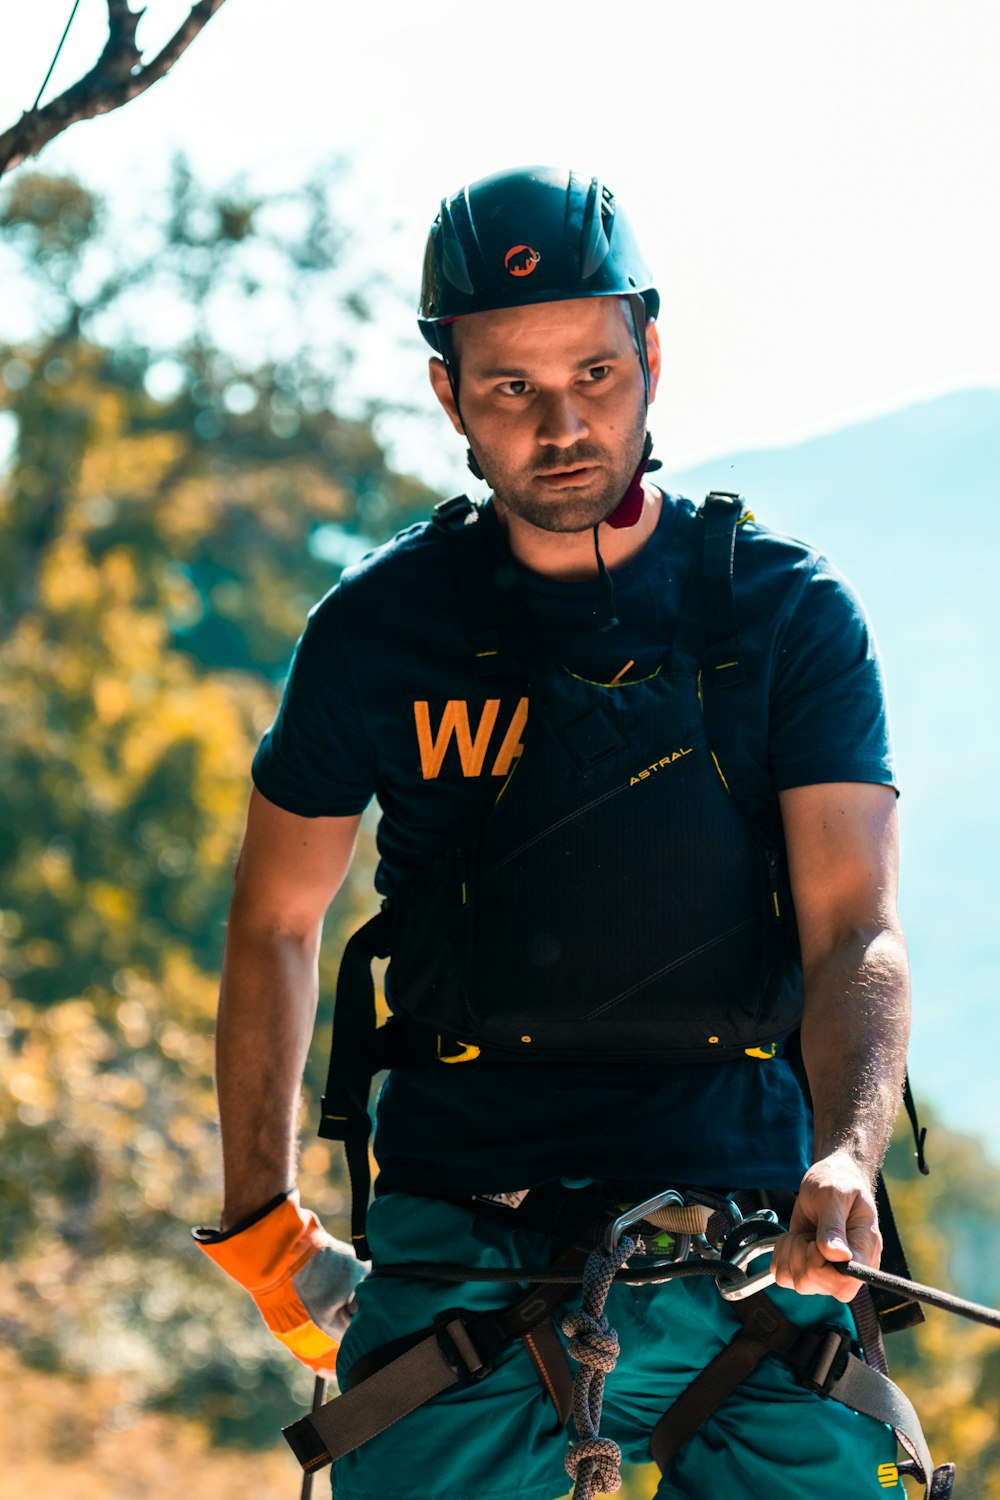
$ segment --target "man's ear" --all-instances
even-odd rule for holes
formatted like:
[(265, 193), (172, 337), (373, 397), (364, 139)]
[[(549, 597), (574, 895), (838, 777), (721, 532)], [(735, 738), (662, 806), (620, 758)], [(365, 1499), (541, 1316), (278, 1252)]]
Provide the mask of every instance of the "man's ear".
[(429, 375), (431, 384), (435, 394), (457, 432), (464, 435), (464, 428), (459, 415), (447, 368), (443, 360), (435, 355), (429, 359)]
[(654, 400), (662, 366), (660, 338), (655, 320), (649, 319), (646, 324), (645, 332), (650, 384), (649, 399), (650, 403)]

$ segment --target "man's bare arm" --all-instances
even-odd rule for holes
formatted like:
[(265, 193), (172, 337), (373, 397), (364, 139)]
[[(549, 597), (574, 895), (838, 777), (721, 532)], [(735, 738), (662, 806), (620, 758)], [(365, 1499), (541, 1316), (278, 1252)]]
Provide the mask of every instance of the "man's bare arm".
[(317, 998), (317, 958), (325, 911), (347, 873), (356, 839), (360, 817), (304, 818), (281, 810), (253, 790), (246, 831), (237, 866), (225, 948), (216, 1040), (216, 1078), (223, 1148), (224, 1198), (221, 1226), (226, 1229), (293, 1185), (295, 1178), (299, 1088), (314, 1024)]
[(805, 1292), (826, 1292), (848, 1301), (858, 1287), (825, 1267), (825, 1261), (857, 1258), (876, 1266), (882, 1250), (872, 1189), (900, 1103), (909, 1021), (909, 980), (905, 945), (896, 912), (897, 854), (895, 795), (890, 787), (848, 783), (799, 788), (780, 794), (792, 885), (802, 947), (805, 987), (801, 1048), (814, 1105), (814, 1163), (803, 1180), (790, 1232), (776, 1250), (774, 1264), (779, 1284)]

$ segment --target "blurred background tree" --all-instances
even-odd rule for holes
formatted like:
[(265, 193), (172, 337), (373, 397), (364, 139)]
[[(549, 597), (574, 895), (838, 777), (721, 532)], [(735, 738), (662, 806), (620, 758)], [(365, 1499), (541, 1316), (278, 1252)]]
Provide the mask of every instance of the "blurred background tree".
[(160, 80), (177, 62), (225, 0), (196, 0), (178, 27), (156, 51), (145, 55), (139, 39), (146, 6), (133, 10), (128, 0), (105, 0), (107, 15), (107, 39), (93, 66), (64, 91), (40, 106), (79, 8), (80, 0), (74, 0), (64, 29), (32, 107), (24, 111), (19, 120), (0, 133), (0, 175), (41, 150), (50, 141), (77, 122), (109, 113), (134, 99)]
[[(60, 1481), (81, 1499), (173, 1495), (180, 1464), (191, 1499), (252, 1487), (257, 1500), (292, 1494), (297, 1472), (276, 1431), (309, 1397), (309, 1380), (266, 1335), (247, 1299), (203, 1267), (187, 1227), (217, 1214), (218, 1181), (211, 1039), (223, 927), (253, 748), (273, 712), (291, 647), (311, 604), (335, 582), (341, 566), (430, 506), (436, 495), (389, 468), (376, 436), (379, 405), (358, 403), (350, 353), (381, 289), (351, 274), (351, 243), (338, 212), (347, 179), (344, 166), (266, 200), (240, 184), (212, 193), (178, 160), (168, 192), (125, 222), (77, 180), (21, 171), (0, 199), (0, 228), (7, 246), (8, 322), (19, 326), (0, 347), (7, 457), (0, 478), (0, 723), (0, 1145), (5, 1163), (0, 1208), (0, 1389), (7, 1412), (24, 1411), (0, 1471), (2, 1500)], [(971, 1142), (937, 1132), (935, 1176), (916, 1180), (904, 1140), (889, 1163), (915, 1273), (985, 1300), (998, 1298), (1000, 1173)], [(933, 1312), (925, 1328), (889, 1348), (921, 1408), (935, 1452), (962, 1461), (963, 1493), (1000, 1497), (1000, 1354), (990, 1334)], [(303, 1150), (302, 1191), (337, 1233), (347, 1230), (340, 1150), (314, 1140)], [(321, 980), (328, 997), (344, 933), (372, 909), (369, 838), (330, 919)], [(307, 1076), (304, 1125), (311, 1128), (325, 1060), (324, 1013)], [(627, 1478), (629, 1500), (652, 1494), (654, 1479), (642, 1469)]]
[[(122, 1403), (196, 1413), (221, 1437), (272, 1442), (277, 1414), (295, 1410), (305, 1384), (225, 1285), (206, 1275), (188, 1240), (188, 1223), (217, 1214), (218, 1181), (211, 1045), (215, 990), (234, 855), (243, 822), (251, 752), (272, 715), (291, 648), (311, 604), (336, 581), (338, 566), (437, 498), (388, 468), (367, 417), (338, 416), (338, 386), (349, 378), (351, 329), (370, 314), (363, 293), (340, 281), (341, 230), (329, 211), (340, 170), (266, 204), (238, 191), (211, 195), (177, 162), (169, 195), (122, 239), (101, 201), (74, 180), (21, 173), (5, 192), (0, 222), (34, 326), (31, 337), (0, 346), (10, 448), (0, 496), (0, 619), (4, 640), (0, 793), (0, 943), (4, 1186), (0, 1232), (0, 1307), (8, 1342), (31, 1367), (124, 1378)], [(318, 1142), (305, 1150), (306, 1194), (337, 1228), (343, 1205), (339, 1158)], [(370, 855), (363, 857), (330, 922), (330, 942), (370, 904)], [(251, 359), (238, 345), (259, 300), (268, 302)]]

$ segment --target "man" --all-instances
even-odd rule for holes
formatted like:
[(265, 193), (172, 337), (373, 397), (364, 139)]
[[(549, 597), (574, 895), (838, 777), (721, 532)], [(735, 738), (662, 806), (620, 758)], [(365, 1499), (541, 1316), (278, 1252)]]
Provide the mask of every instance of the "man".
[[(392, 1007), (439, 1046), (392, 1069), (379, 1101), (375, 1148), (381, 1170), (367, 1226), (375, 1261), (539, 1266), (559, 1253), (559, 1236), (517, 1220), (533, 1189), (561, 1182), (569, 1198), (596, 1185), (622, 1202), (678, 1184), (795, 1208), (774, 1253), (775, 1299), (795, 1324), (843, 1323), (856, 1286), (829, 1264), (852, 1258), (877, 1266), (882, 1246), (872, 1188), (900, 1100), (908, 1019), (907, 963), (896, 913), (895, 801), (878, 662), (861, 606), (821, 556), (740, 516), (730, 548), (736, 632), (709, 672), (703, 637), (713, 638), (712, 601), (692, 590), (708, 519), (647, 482), (646, 414), (660, 375), (659, 299), (621, 208), (599, 182), (540, 167), (484, 179), (444, 202), (428, 243), (421, 311), (434, 392), (493, 494), (471, 527), (412, 527), (361, 563), (317, 607), (299, 644), (279, 716), (261, 746), (229, 924), (218, 1027), (218, 1084), (226, 1184), (220, 1231), (200, 1234), (209, 1254), (253, 1291), (271, 1328), (313, 1368), (328, 1368), (341, 1333), (340, 1384), (361, 1356), (432, 1323), (442, 1309), (502, 1306), (500, 1288), (372, 1278), (357, 1286), (358, 1316), (346, 1327), (358, 1270), (288, 1193), (294, 1181), (298, 1090), (314, 1020), (317, 952), (325, 910), (348, 870), (362, 811), (374, 794), (380, 802), (378, 891), (390, 899), (479, 828), (475, 1035), (447, 1031), (433, 1007), (455, 976), (425, 984), (424, 957), (409, 963), (393, 926)], [(555, 1497), (565, 1492), (565, 1440), (522, 1343), (513, 1344), (488, 1377), (427, 1403), (333, 1466), (335, 1496)], [(805, 1390), (782, 1360), (769, 1355), (669, 1461), (662, 1495), (864, 1496), (897, 1488), (890, 1428)], [(632, 1462), (646, 1459), (651, 1427), (741, 1325), (710, 1281), (614, 1288), (606, 1309), (623, 1351), (605, 1392), (604, 1427)], [(503, 817), (527, 820), (519, 849), (545, 843), (532, 821), (575, 794), (569, 825), (605, 748), (595, 724), (633, 761), (623, 785), (655, 804), (596, 797), (611, 821), (505, 885), (482, 855)], [(694, 943), (689, 935), (722, 890), (754, 912)], [(606, 988), (648, 939), (653, 964), (602, 1020)], [(770, 917), (757, 905), (758, 853), (771, 867)], [(580, 722), (588, 726), (566, 752), (536, 748)], [(424, 919), (431, 968), (446, 944)], [(486, 933), (495, 911), (507, 913), (500, 936)], [(795, 911), (781, 910), (785, 868)], [(702, 654), (686, 652), (693, 620)]]

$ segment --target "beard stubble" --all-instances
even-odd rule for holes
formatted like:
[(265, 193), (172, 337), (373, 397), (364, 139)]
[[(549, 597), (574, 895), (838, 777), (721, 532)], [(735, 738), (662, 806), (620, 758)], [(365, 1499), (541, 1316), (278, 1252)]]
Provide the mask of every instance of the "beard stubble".
[[(508, 470), (501, 456), (484, 452), (467, 431), (470, 446), (498, 502), (520, 519), (544, 531), (559, 533), (572, 533), (590, 530), (611, 515), (623, 498), (641, 459), (646, 429), (646, 414), (644, 406), (637, 415), (636, 424), (618, 453), (585, 442), (568, 449), (540, 449), (536, 462), (528, 472)], [(570, 468), (583, 464), (599, 464), (604, 470), (599, 488), (592, 493), (580, 494), (573, 490), (554, 490), (548, 496), (530, 481), (540, 473)]]

